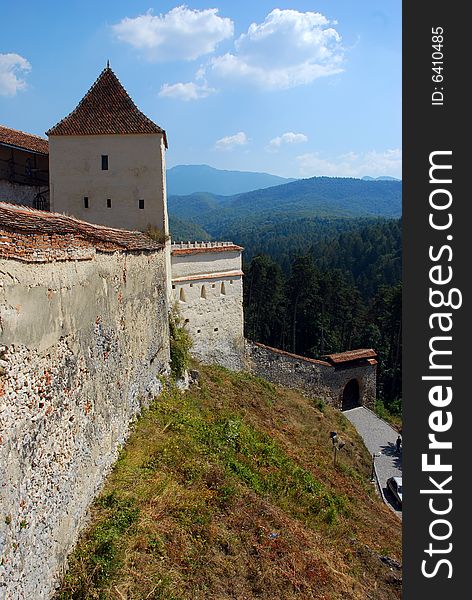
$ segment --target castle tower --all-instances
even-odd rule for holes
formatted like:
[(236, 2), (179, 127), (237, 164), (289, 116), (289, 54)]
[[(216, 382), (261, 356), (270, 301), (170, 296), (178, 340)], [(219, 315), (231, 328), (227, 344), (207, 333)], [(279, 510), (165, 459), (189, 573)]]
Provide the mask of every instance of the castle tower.
[(150, 225), (168, 236), (168, 221), (166, 204), (165, 153), (167, 142), (165, 131), (143, 114), (136, 106), (108, 64), (85, 96), (72, 112), (49, 130), (50, 202), (52, 211), (69, 214), (89, 222), (130, 230), (146, 231)]

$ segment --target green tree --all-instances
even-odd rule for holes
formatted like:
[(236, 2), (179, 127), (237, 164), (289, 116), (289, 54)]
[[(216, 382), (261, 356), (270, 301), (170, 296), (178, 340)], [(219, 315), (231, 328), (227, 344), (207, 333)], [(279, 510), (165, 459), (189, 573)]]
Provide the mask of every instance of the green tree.
[(261, 255), (253, 258), (248, 269), (244, 287), (245, 303), (245, 322), (246, 336), (252, 339), (271, 346), (280, 345), (283, 340), (285, 326), (284, 322), (285, 312), (284, 279), (282, 271), (278, 264), (268, 256)]
[(287, 283), (287, 303), (290, 320), (290, 348), (292, 352), (302, 354), (309, 353), (316, 344), (317, 333), (320, 328), (319, 322), (320, 314), (319, 275), (312, 255), (308, 253), (296, 257), (292, 263), (290, 276)]
[[(387, 408), (397, 410), (401, 409), (401, 393), (402, 321), (401, 317), (402, 299), (402, 286), (400, 282), (395, 286), (381, 286), (372, 303), (368, 318), (371, 324), (371, 331), (366, 330), (365, 341), (377, 350), (379, 357), (378, 380), (378, 397), (383, 401)], [(368, 338), (368, 333), (372, 334), (372, 330), (376, 330), (373, 337)]]

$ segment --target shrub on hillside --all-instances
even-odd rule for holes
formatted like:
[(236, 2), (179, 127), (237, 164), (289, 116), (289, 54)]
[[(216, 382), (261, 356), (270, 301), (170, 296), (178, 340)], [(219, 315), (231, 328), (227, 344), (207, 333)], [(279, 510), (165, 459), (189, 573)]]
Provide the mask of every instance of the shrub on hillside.
[(170, 316), (169, 322), (170, 332), (170, 347), (171, 369), (172, 374), (175, 379), (182, 377), (189, 366), (190, 362), (190, 350), (192, 346), (192, 341), (188, 332), (187, 332), (182, 324), (181, 318), (176, 309), (174, 309)]

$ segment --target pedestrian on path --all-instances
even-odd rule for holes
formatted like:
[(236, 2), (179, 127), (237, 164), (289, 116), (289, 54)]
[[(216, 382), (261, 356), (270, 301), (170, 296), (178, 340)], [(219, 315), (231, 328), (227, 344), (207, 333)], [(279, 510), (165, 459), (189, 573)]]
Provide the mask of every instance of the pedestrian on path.
[(399, 434), (396, 441), (396, 450), (398, 454), (400, 453), (402, 444), (402, 440)]

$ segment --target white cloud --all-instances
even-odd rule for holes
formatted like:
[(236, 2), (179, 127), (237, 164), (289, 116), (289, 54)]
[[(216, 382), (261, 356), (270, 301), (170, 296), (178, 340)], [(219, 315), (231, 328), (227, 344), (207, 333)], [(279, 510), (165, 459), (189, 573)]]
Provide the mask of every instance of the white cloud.
[(320, 77), (336, 74), (342, 71), (343, 51), (340, 34), (331, 25), (330, 21), (320, 13), (276, 9), (269, 13), (261, 24), (252, 23), (247, 32), (236, 40), (234, 53), (228, 53), (212, 59), (207, 67), (207, 71), (222, 79), (252, 83), (267, 89), (285, 89), (310, 83)]
[(272, 139), (266, 147), (266, 151), (275, 152), (283, 145), (288, 144), (294, 144), (303, 143), (308, 141), (308, 137), (302, 133), (286, 132), (281, 135), (276, 137)]
[(201, 85), (191, 82), (184, 83), (180, 82), (175, 84), (163, 84), (159, 93), (159, 96), (173, 98), (186, 101), (196, 100), (207, 97), (217, 91), (216, 89), (208, 87), (206, 83)]
[(14, 96), (19, 91), (25, 89), (27, 84), (23, 78), (31, 69), (31, 65), (26, 59), (19, 55), (14, 53), (8, 53), (4, 54), (0, 54), (0, 95), (7, 96)]
[(235, 147), (245, 145), (247, 144), (248, 140), (247, 136), (245, 132), (239, 132), (236, 134), (231, 136), (227, 136), (220, 139), (215, 143), (215, 147), (220, 150), (231, 150)]
[(352, 152), (341, 155), (332, 159), (322, 158), (319, 153), (309, 153), (297, 156), (300, 175), (305, 177), (324, 176), (361, 177), (369, 175), (373, 177), (386, 175), (401, 178), (402, 156), (401, 149), (391, 149), (383, 152), (373, 151), (359, 154)]
[(115, 34), (119, 40), (125, 42), (138, 49), (145, 51), (148, 58), (158, 61), (193, 60), (203, 55), (213, 52), (219, 42), (232, 37), (234, 29), (231, 19), (218, 16), (218, 9), (193, 10), (185, 6), (177, 6), (164, 15), (155, 16), (149, 11), (145, 14), (132, 18), (126, 17), (112, 27)]

